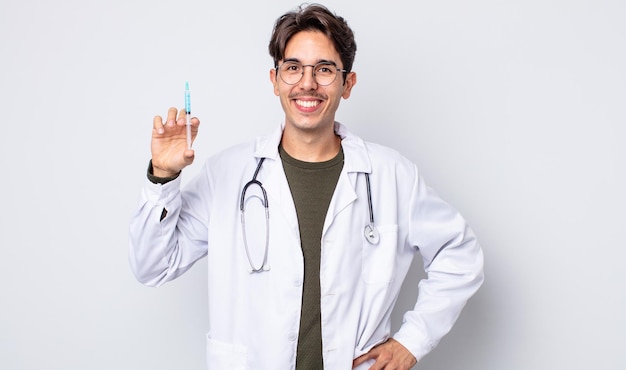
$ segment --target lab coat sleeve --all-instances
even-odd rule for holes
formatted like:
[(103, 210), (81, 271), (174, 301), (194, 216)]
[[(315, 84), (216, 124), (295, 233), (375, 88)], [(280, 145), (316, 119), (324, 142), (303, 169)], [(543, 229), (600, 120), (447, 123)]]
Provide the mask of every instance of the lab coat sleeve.
[(202, 188), (202, 183), (208, 186), (204, 180), (207, 176), (201, 173), (182, 194), (180, 187), (181, 177), (164, 184), (153, 184), (147, 180), (140, 196), (140, 200), (137, 210), (131, 218), (129, 234), (129, 260), (131, 268), (138, 281), (148, 286), (159, 286), (178, 277), (186, 271), (199, 259), (207, 254), (207, 228), (206, 201), (207, 194), (202, 194), (196, 190)]
[(418, 298), (414, 309), (404, 314), (402, 327), (393, 337), (403, 344), (419, 360), (429, 353), (450, 330), (459, 316), (468, 299), (478, 290), (483, 280), (483, 254), (475, 235), (463, 217), (450, 205), (437, 196), (425, 183), (415, 168), (415, 178), (409, 210), (410, 216), (408, 243), (413, 247), (417, 247), (421, 253), (427, 278), (420, 282)]

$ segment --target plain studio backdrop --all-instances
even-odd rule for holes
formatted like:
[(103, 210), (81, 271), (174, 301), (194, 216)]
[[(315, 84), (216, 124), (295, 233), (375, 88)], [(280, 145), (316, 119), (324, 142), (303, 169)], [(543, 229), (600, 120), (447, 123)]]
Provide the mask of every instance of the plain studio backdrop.
[[(624, 233), (626, 229), (626, 3), (620, 0), (333, 1), (324, 4), (346, 18), (356, 33), (358, 82), (350, 99), (343, 101), (336, 118), (367, 140), (392, 146), (418, 164), (428, 183), (462, 212), (479, 236), (485, 253), (486, 283), (472, 299), (451, 332), (415, 369), (478, 370), (626, 369), (626, 281)], [(297, 1), (0, 0), (0, 104), (3, 128), (0, 137), (1, 190), (0, 195), (0, 368), (9, 370), (204, 369), (207, 323), (206, 261), (200, 261), (185, 276), (156, 290), (136, 283), (127, 261), (128, 225), (145, 178), (153, 116), (184, 105), (184, 81), (190, 81), (193, 113), (202, 119), (196, 163), (182, 174), (186, 183), (212, 153), (274, 129), (284, 117), (268, 78), (272, 63), (266, 48), (275, 18), (298, 5)], [(400, 297), (394, 319), (395, 328), (415, 301), (417, 281), (423, 277), (418, 257)]]

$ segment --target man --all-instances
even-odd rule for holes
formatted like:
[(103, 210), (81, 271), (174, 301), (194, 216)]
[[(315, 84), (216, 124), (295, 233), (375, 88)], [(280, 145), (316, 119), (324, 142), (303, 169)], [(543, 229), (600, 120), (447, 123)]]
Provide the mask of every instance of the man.
[[(166, 122), (155, 116), (151, 145), (152, 159), (140, 206), (130, 225), (130, 262), (138, 281), (156, 287), (181, 275), (202, 257), (208, 257), (209, 310), (208, 369), (410, 369), (439, 342), (452, 326), (466, 302), (482, 284), (482, 252), (471, 229), (456, 210), (436, 196), (422, 181), (415, 165), (391, 149), (363, 141), (334, 120), (341, 99), (348, 99), (358, 79), (352, 69), (356, 46), (352, 32), (345, 21), (320, 5), (309, 5), (278, 18), (268, 47), (275, 64), (269, 76), (286, 116), (282, 125), (272, 134), (218, 153), (207, 161), (199, 175), (181, 193), (179, 173), (194, 160), (194, 152), (186, 147), (184, 113), (170, 107)], [(406, 313), (399, 332), (390, 333), (390, 314), (414, 255), (420, 251), (428, 278), (420, 283), (419, 297), (413, 310)], [(197, 135), (200, 120), (192, 118), (193, 136)]]

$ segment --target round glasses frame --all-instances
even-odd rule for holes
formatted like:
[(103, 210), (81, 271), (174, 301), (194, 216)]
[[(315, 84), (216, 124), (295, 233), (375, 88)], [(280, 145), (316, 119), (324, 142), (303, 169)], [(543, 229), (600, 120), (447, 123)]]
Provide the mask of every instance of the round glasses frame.
[(314, 80), (318, 85), (325, 86), (331, 85), (336, 79), (339, 72), (346, 74), (347, 70), (338, 68), (334, 63), (325, 61), (313, 65), (313, 64), (304, 65), (298, 62), (288, 61), (276, 66), (276, 71), (283, 82), (289, 85), (295, 85), (299, 83), (304, 75), (305, 67), (311, 67)]

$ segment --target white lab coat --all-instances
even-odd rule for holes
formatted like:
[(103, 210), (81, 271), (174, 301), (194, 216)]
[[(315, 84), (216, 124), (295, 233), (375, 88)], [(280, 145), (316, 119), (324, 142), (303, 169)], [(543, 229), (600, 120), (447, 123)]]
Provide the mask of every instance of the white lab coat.
[[(132, 269), (140, 282), (150, 286), (158, 286), (181, 275), (203, 256), (208, 257), (209, 329), (207, 336), (208, 369), (294, 369), (302, 298), (303, 263), (296, 212), (277, 148), (282, 134), (282, 126), (270, 135), (219, 153), (208, 160), (199, 175), (181, 192), (180, 178), (163, 185), (146, 182), (139, 207), (131, 221), (129, 258)], [(451, 328), (466, 302), (482, 284), (482, 251), (473, 233), (459, 213), (425, 185), (415, 165), (391, 149), (362, 141), (337, 122), (335, 129), (342, 139), (345, 161), (323, 227), (320, 274), (323, 353), (325, 369), (351, 369), (353, 359), (392, 336), (420, 359), (429, 352)], [(252, 178), (258, 159), (266, 158), (258, 176), (267, 192), (269, 204), (269, 272), (252, 273), (243, 243), (239, 205), (242, 187)], [(414, 255), (420, 251), (428, 278), (419, 283), (419, 295), (414, 309), (405, 314), (402, 327), (397, 333), (390, 333), (390, 314)], [(246, 225), (251, 255), (256, 266), (262, 261), (265, 241), (265, 218), (258, 201), (251, 199), (247, 204)], [(375, 223), (380, 233), (379, 245), (370, 245), (363, 236), (364, 226), (370, 222), (364, 173), (370, 173)], [(167, 211), (166, 217), (160, 221), (164, 207)], [(368, 363), (358, 369), (368, 369)]]

